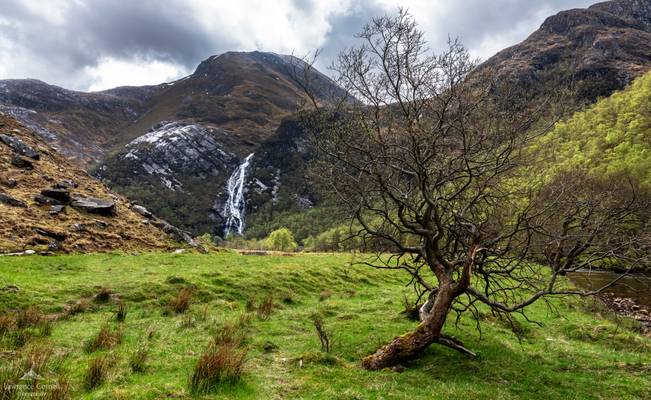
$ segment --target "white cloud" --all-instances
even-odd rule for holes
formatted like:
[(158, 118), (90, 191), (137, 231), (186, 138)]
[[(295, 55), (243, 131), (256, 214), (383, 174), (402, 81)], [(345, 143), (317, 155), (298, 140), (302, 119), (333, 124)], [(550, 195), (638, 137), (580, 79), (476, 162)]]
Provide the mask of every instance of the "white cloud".
[(202, 59), (229, 50), (251, 51), (256, 50), (303, 54), (318, 48), (325, 49), (319, 67), (328, 65), (337, 52), (352, 44), (362, 24), (378, 14), (395, 12), (400, 5), (408, 8), (418, 22), (433, 50), (441, 48), (449, 35), (459, 36), (475, 56), (486, 58), (505, 47), (518, 43), (539, 26), (546, 17), (563, 9), (586, 6), (594, 0), (467, 0), (461, 1), (437, 0), (139, 0), (0, 0), (0, 78), (34, 78), (72, 89), (97, 90), (113, 86), (153, 84), (177, 78), (193, 70)]
[(108, 57), (100, 60), (97, 66), (90, 67), (86, 67), (84, 71), (92, 82), (88, 88), (89, 91), (97, 91), (122, 86), (153, 85), (171, 81), (178, 79), (188, 74), (188, 71), (182, 66), (171, 63), (159, 61), (149, 61), (136, 59), (127, 61)]

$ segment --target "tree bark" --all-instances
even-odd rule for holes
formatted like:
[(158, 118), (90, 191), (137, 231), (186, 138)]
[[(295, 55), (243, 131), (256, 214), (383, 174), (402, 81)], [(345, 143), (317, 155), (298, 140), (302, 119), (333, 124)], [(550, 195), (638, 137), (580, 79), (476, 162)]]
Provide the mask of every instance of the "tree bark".
[(368, 370), (378, 370), (391, 367), (418, 357), (428, 346), (439, 341), (442, 336), (441, 332), (453, 299), (451, 285), (447, 285), (439, 288), (434, 305), (427, 317), (416, 329), (401, 336), (397, 336), (390, 342), (379, 349), (373, 354), (362, 359), (362, 366)]

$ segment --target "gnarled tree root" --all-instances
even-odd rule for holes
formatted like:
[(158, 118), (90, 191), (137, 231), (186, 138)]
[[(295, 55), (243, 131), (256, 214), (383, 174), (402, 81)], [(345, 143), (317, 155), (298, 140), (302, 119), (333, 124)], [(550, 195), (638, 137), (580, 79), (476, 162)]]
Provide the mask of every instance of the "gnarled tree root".
[(451, 348), (469, 356), (474, 359), (477, 354), (464, 346), (463, 343), (454, 337), (445, 335), (441, 335), (433, 337), (417, 329), (417, 330), (395, 338), (390, 342), (379, 349), (373, 354), (362, 359), (362, 367), (368, 370), (379, 370), (392, 367), (407, 361), (417, 358), (430, 344), (437, 343)]

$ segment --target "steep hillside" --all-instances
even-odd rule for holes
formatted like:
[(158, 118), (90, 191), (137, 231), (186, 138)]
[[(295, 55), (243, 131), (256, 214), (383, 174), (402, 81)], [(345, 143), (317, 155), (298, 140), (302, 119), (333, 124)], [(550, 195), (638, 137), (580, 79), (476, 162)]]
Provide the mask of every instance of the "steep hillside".
[(599, 101), (589, 108), (574, 115), (566, 121), (557, 124), (554, 130), (543, 138), (535, 147), (535, 151), (541, 158), (543, 162), (554, 166), (553, 169), (568, 169), (580, 167), (599, 175), (622, 172), (635, 176), (642, 182), (651, 188), (651, 72), (637, 79), (627, 88)]
[(30, 249), (37, 251), (94, 251), (116, 249), (126, 250), (145, 248), (168, 248), (174, 244), (167, 234), (154, 225), (165, 226), (153, 216), (144, 216), (135, 211), (147, 214), (142, 208), (132, 206), (124, 197), (116, 195), (95, 179), (73, 165), (49, 146), (36, 134), (7, 115), (0, 113), (0, 252), (9, 252)]
[(542, 96), (568, 86), (576, 90), (575, 96), (578, 103), (593, 102), (599, 97), (608, 96), (612, 91), (622, 89), (636, 77), (651, 69), (651, 0), (614, 0), (596, 4), (586, 9), (574, 9), (561, 12), (548, 18), (537, 31), (533, 33), (523, 42), (500, 52), (486, 61), (481, 68), (493, 68), (501, 78), (517, 82), (522, 88), (531, 90), (534, 96)]

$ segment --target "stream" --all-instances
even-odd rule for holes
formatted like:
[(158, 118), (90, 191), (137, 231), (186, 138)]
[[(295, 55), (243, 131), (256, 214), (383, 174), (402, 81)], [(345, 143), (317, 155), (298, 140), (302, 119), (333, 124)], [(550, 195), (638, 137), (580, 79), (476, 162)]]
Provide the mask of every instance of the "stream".
[[(617, 297), (631, 298), (641, 305), (651, 309), (651, 276), (642, 274), (628, 274), (615, 283), (614, 285), (604, 290), (604, 293), (610, 293)], [(589, 271), (579, 271), (567, 274), (569, 278), (578, 288), (590, 290), (602, 287), (618, 278), (622, 274), (606, 271)]]

